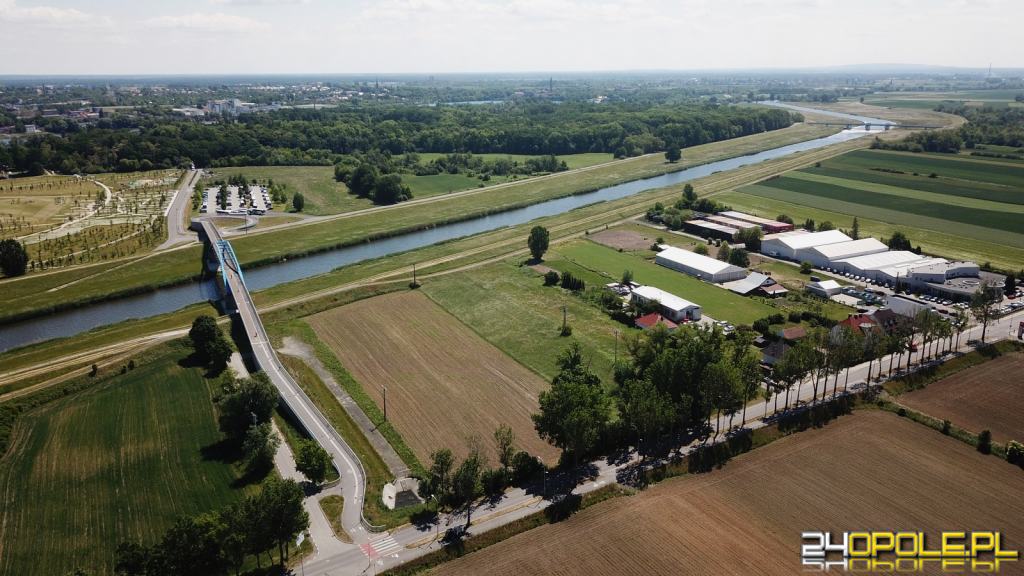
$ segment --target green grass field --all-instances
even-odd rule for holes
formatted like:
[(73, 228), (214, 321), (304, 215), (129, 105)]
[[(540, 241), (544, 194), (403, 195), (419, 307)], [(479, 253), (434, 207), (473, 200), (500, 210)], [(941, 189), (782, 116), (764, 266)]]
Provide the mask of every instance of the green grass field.
[[(307, 201), (303, 212), (314, 215), (325, 215), (342, 213), (374, 206), (370, 200), (356, 197), (348, 192), (347, 185), (334, 181), (334, 170), (332, 166), (243, 166), (214, 169), (215, 177), (222, 177), (242, 173), (249, 179), (272, 180), (288, 185), (290, 193), (301, 192)], [(478, 187), (482, 184), (489, 186), (506, 182), (508, 178), (496, 177), (485, 183), (477, 178), (461, 174), (443, 174), (423, 176), (403, 174), (403, 181), (412, 190), (414, 198), (424, 198)], [(571, 169), (580, 168), (611, 161), (613, 156), (604, 152), (559, 156)], [(502, 157), (522, 161), (530, 157), (526, 155), (480, 154), (486, 161)], [(435, 153), (419, 154), (423, 163), (445, 154)]]
[[(603, 311), (558, 287), (544, 287), (541, 274), (527, 267), (519, 267), (506, 261), (424, 282), (422, 289), (425, 294), (455, 316), (482, 337), (547, 380), (556, 374), (555, 360), (573, 339), (579, 342), (594, 371), (606, 385), (611, 384), (615, 349), (615, 330), (627, 334), (631, 329), (610, 319)], [(571, 338), (561, 337), (559, 331), (562, 321), (562, 306), (566, 306), (569, 325), (573, 332)], [(624, 357), (625, 349), (620, 341), (619, 352)]]
[(185, 354), (180, 347), (164, 347), (125, 375), (116, 376), (83, 393), (54, 402), (21, 417), (14, 432), (11, 449), (0, 462), (0, 485), (4, 486), (0, 535), (0, 574), (64, 574), (78, 566), (93, 574), (111, 574), (114, 548), (126, 539), (154, 542), (180, 515), (194, 514), (217, 509), (243, 496), (245, 489), (237, 486), (238, 476), (232, 466), (204, 453), (204, 449), (220, 441), (209, 386), (198, 369), (179, 367), (178, 362)]
[(752, 324), (755, 320), (776, 312), (773, 308), (688, 275), (659, 266), (653, 262), (654, 253), (650, 252), (650, 259), (618, 251), (589, 241), (577, 241), (556, 248), (548, 258), (556, 269), (558, 260), (563, 259), (598, 273), (605, 274), (605, 283), (619, 279), (624, 270), (631, 270), (634, 275), (634, 281), (659, 288), (700, 305), (704, 313), (717, 320), (726, 320), (738, 324)]
[(738, 208), (770, 214), (784, 213), (799, 219), (831, 220), (839, 226), (848, 227), (853, 216), (859, 217), (862, 231), (879, 237), (888, 237), (896, 225), (929, 252), (956, 258), (968, 258), (981, 262), (990, 261), (1004, 267), (1019, 268), (1024, 262), (1024, 166), (1011, 161), (936, 154), (918, 154), (865, 150), (847, 154), (821, 163), (821, 167), (810, 167), (721, 195), (720, 199)]

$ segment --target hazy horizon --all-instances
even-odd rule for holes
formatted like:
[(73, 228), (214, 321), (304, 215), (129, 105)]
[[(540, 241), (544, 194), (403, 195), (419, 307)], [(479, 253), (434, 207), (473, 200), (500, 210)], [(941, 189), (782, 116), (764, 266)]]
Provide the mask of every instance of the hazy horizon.
[(340, 0), (191, 0), (124, 4), (111, 0), (0, 0), (0, 19), (7, 41), (0, 45), (1, 76), (328, 75), (387, 74), (391, 75), (516, 73), (740, 72), (902, 66), (981, 69), (1016, 69), (1024, 66), (1024, 50), (1017, 44), (1016, 23), (1024, 20), (1024, 3), (1001, 0), (864, 0), (854, 9), (839, 0), (590, 0)]

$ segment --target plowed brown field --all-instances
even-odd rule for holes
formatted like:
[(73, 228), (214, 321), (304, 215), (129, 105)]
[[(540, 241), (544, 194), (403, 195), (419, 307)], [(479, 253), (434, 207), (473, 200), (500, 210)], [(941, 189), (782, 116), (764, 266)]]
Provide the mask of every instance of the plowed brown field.
[(1002, 442), (1013, 439), (1024, 442), (1024, 353), (1013, 353), (975, 366), (933, 383), (924, 388), (900, 396), (899, 403), (939, 419), (947, 419), (957, 425), (976, 433), (989, 428), (995, 441)]
[[(461, 575), (608, 575), (637, 574), (793, 575), (802, 572), (800, 557), (801, 531), (886, 530), (921, 530), (931, 534), (946, 530), (1001, 530), (1006, 548), (1024, 548), (1024, 474), (1017, 468), (930, 429), (888, 413), (872, 411), (845, 417), (823, 429), (796, 434), (740, 457), (711, 473), (670, 480), (632, 497), (619, 498), (588, 508), (569, 520), (540, 527), (437, 568), (435, 573)], [(1002, 574), (1020, 574), (1024, 566), (1003, 564)], [(941, 573), (935, 566), (924, 573)]]
[(459, 457), (467, 452), (467, 438), (478, 436), (492, 464), (496, 464), (492, 433), (501, 423), (511, 426), (516, 435), (516, 445), (552, 463), (557, 457), (558, 451), (539, 438), (533, 428), (531, 416), (538, 408), (538, 393), (548, 387), (545, 381), (478, 336), (466, 326), (418, 292), (403, 292), (364, 300), (312, 316), (309, 321), (315, 331), (379, 406), (383, 408), (383, 387), (387, 388), (387, 416), (420, 460), (426, 463), (432, 450), (448, 447)]

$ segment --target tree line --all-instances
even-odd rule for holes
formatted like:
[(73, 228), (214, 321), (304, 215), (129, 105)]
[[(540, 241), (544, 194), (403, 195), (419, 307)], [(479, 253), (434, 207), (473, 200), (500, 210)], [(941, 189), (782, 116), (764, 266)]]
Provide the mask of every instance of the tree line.
[(345, 155), (376, 150), (400, 154), (411, 152), (464, 152), (539, 155), (608, 152), (629, 156), (675, 147), (685, 147), (788, 127), (800, 117), (783, 110), (685, 104), (662, 104), (647, 106), (619, 103), (594, 104), (583, 102), (549, 103), (525, 102), (512, 105), (453, 106), (435, 107), (388, 105), (369, 107), (350, 105), (325, 109), (286, 109), (207, 124), (188, 119), (156, 115), (136, 118), (106, 117), (95, 126), (69, 132), (60, 137), (47, 135), (12, 142), (11, 146), (0, 148), (0, 166), (16, 172), (47, 169), (63, 173), (127, 171), (180, 167), (193, 163), (205, 167), (240, 165), (332, 165)]
[[(1006, 146), (1024, 149), (1024, 109), (1018, 108), (970, 107), (960, 104), (954, 105), (943, 103), (936, 108), (937, 111), (960, 115), (969, 121), (957, 129), (921, 131), (910, 135), (899, 141), (884, 142), (877, 138), (872, 144), (872, 148), (918, 152), (932, 152), (955, 153), (963, 149), (976, 150), (972, 155), (987, 156), (991, 155), (1000, 156), (1004, 155), (977, 150), (979, 146), (990, 145)], [(1019, 155), (1007, 155), (1016, 159)]]

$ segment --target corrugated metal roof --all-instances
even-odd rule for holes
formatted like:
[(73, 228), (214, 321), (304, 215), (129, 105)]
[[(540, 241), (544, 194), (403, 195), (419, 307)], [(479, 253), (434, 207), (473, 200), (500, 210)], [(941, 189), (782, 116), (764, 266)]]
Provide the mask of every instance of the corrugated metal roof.
[(814, 247), (813, 249), (821, 254), (827, 259), (832, 260), (848, 257), (853, 257), (870, 253), (879, 253), (887, 251), (888, 247), (883, 243), (874, 238), (864, 238), (845, 242), (841, 242)]
[(708, 274), (718, 274), (724, 272), (733, 272), (742, 271), (742, 268), (727, 263), (710, 257), (686, 250), (663, 245), (663, 249), (656, 255), (656, 260), (660, 258), (674, 262)]
[(648, 300), (656, 300), (663, 306), (672, 310), (681, 311), (693, 307), (699, 307), (699, 305), (652, 286), (641, 286), (633, 290), (634, 293)]
[(829, 230), (829, 231), (790, 235), (780, 236), (772, 239), (782, 243), (792, 249), (800, 249), (813, 247), (842, 242), (848, 242), (852, 240), (850, 237), (838, 230)]

